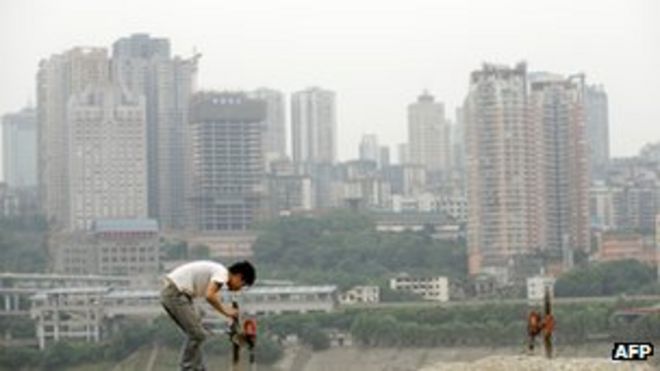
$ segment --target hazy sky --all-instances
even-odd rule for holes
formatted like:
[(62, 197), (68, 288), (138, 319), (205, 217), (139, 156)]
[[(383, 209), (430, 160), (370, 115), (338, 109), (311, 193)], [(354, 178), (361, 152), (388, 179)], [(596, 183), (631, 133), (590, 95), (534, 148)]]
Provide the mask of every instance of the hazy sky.
[(562, 73), (585, 72), (589, 82), (603, 84), (610, 98), (611, 146), (613, 155), (633, 155), (646, 142), (660, 140), (660, 0), (589, 1), (565, 0), (531, 1), (517, 0), (429, 1), (291, 0), (239, 1), (87, 0), (0, 0), (0, 113), (17, 110), (30, 100), (35, 101), (35, 73), (40, 59), (75, 46), (109, 46), (118, 38), (137, 32), (170, 38), (174, 53), (189, 56), (194, 47), (203, 54), (198, 79), (200, 87), (218, 89), (250, 89), (260, 86), (277, 88), (287, 93), (313, 85), (335, 90), (338, 95), (339, 156), (344, 159), (356, 156), (358, 142), (362, 133), (377, 133), (382, 143), (393, 145), (406, 140), (406, 107), (425, 88), (446, 104), (447, 116), (453, 120), (455, 107), (464, 99), (468, 85), (468, 74), (484, 61), (512, 64), (520, 60), (527, 60), (530, 70), (544, 70)]

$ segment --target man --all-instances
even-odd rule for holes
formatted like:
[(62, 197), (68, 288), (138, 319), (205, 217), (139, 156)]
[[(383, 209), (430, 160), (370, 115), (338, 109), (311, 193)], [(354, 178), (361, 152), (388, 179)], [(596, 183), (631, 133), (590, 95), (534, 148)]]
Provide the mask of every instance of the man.
[(256, 276), (254, 267), (247, 261), (238, 262), (227, 268), (219, 263), (211, 261), (195, 261), (180, 266), (165, 276), (165, 286), (161, 292), (161, 303), (169, 315), (187, 336), (180, 359), (181, 370), (205, 370), (203, 355), (201, 346), (206, 336), (205, 330), (202, 326), (201, 319), (193, 304), (193, 300), (197, 298), (205, 298), (210, 305), (221, 314), (227, 317), (237, 319), (238, 311), (230, 306), (224, 305), (221, 301), (219, 293), (224, 286), (231, 291), (239, 291), (245, 286), (251, 286), (255, 282)]

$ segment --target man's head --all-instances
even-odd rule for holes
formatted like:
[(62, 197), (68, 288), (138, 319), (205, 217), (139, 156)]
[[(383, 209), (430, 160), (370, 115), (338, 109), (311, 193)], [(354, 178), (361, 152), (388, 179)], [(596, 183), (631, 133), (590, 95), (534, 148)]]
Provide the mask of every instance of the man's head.
[(255, 270), (253, 266), (250, 262), (246, 261), (243, 261), (232, 264), (229, 268), (229, 277), (227, 285), (230, 291), (238, 291), (245, 286), (252, 286), (256, 279), (256, 274)]

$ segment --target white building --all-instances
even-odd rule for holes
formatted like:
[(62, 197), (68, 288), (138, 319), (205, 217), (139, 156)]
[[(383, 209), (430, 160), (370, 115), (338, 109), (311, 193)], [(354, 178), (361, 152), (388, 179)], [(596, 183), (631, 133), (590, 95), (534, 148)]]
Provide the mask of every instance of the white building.
[(76, 230), (89, 230), (96, 219), (139, 218), (146, 218), (148, 213), (147, 196), (147, 131), (146, 127), (144, 97), (132, 100), (117, 86), (109, 81), (102, 84), (91, 85), (82, 93), (72, 96), (68, 105), (68, 134), (69, 226)]
[(348, 305), (362, 303), (380, 303), (380, 288), (377, 286), (356, 286), (343, 293), (339, 297), (339, 302), (342, 304), (346, 304)]
[(335, 97), (334, 92), (316, 87), (312, 87), (292, 94), (291, 103), (292, 136), (293, 142), (293, 160), (298, 165), (325, 163), (331, 164), (336, 161), (337, 142), (336, 144), (337, 129)]
[(2, 119), (3, 129), (3, 162), (4, 180), (10, 189), (17, 188), (32, 188), (37, 186), (37, 132), (36, 111), (32, 108), (25, 108), (19, 112), (5, 115)]
[(404, 274), (391, 279), (390, 280), (390, 288), (393, 290), (409, 291), (421, 295), (426, 300), (445, 302), (449, 301), (449, 283), (448, 278), (443, 276), (431, 277), (414, 277)]
[(554, 290), (555, 278), (546, 276), (536, 276), (527, 278), (527, 297), (529, 301), (535, 303), (539, 303), (543, 301), (545, 293), (546, 287), (550, 292), (550, 296), (554, 298)]
[(380, 149), (377, 135), (373, 134), (366, 134), (362, 136), (362, 138), (359, 147), (359, 159), (364, 160), (376, 162), (378, 165), (380, 162)]
[(410, 160), (412, 163), (425, 166), (429, 172), (445, 171), (449, 169), (450, 163), (450, 128), (445, 118), (444, 105), (439, 102), (435, 102), (433, 96), (426, 92), (419, 96), (417, 102), (408, 106), (408, 139), (410, 155)]
[[(107, 287), (89, 287), (87, 288), (71, 288), (40, 291), (31, 298), (31, 316), (36, 322), (36, 330), (39, 345), (42, 350), (53, 342), (66, 339), (72, 339), (90, 342), (98, 342), (110, 336), (114, 320), (121, 320), (127, 318), (135, 318), (148, 321), (164, 314), (160, 301), (159, 290), (114, 289)], [(236, 299), (241, 307), (242, 312), (254, 316), (296, 313), (331, 312), (337, 308), (336, 286), (258, 286), (234, 297), (225, 291), (226, 300)], [(216, 315), (209, 315), (202, 318), (205, 323), (222, 326), (225, 321)], [(214, 313), (213, 309), (203, 301), (198, 301), (203, 307), (204, 313)]]
[(184, 210), (186, 169), (184, 160), (187, 143), (186, 131), (188, 122), (189, 103), (191, 95), (195, 88), (198, 54), (191, 58), (171, 57), (169, 39), (152, 37), (147, 34), (134, 34), (129, 37), (120, 38), (113, 45), (113, 77), (130, 92), (145, 97), (147, 136), (148, 188), (149, 217), (159, 220), (160, 225), (167, 229), (173, 228), (178, 229), (183, 227), (185, 220)]
[(336, 296), (337, 290), (337, 286), (328, 285), (324, 286), (258, 286), (245, 291), (240, 300), (243, 309), (247, 314), (255, 315), (290, 314), (297, 313), (301, 314), (308, 313), (328, 313), (334, 311), (337, 305), (337, 300)]
[(69, 228), (70, 215), (69, 184), (70, 177), (68, 172), (69, 156), (69, 137), (67, 104), (71, 95), (82, 93), (89, 85), (107, 81), (109, 77), (110, 61), (105, 48), (75, 48), (60, 54), (54, 55), (40, 62), (37, 78), (38, 159), (39, 185), (40, 200), (45, 216), (57, 226)]
[(596, 182), (590, 189), (590, 203), (589, 201), (590, 211), (591, 225), (602, 230), (609, 230), (617, 228), (617, 220), (615, 199), (617, 194), (617, 189), (606, 185), (602, 182)]
[(285, 105), (285, 98), (283, 92), (268, 88), (260, 88), (248, 94), (252, 98), (260, 99), (265, 101), (267, 106), (266, 113), (266, 117), (264, 121), (264, 130), (262, 143), (267, 167), (273, 161), (286, 157), (287, 153)]

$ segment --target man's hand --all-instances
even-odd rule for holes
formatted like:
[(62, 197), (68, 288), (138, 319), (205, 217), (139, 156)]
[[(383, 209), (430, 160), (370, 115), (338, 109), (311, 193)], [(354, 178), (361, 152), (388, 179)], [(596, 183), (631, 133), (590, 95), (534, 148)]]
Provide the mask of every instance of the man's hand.
[(224, 314), (228, 317), (234, 320), (237, 320), (239, 315), (239, 311), (235, 308), (231, 307), (224, 307)]
[(234, 308), (228, 306), (222, 305), (219, 293), (221, 286), (221, 284), (214, 282), (210, 282), (207, 288), (206, 297), (207, 302), (215, 309), (220, 313), (228, 317), (233, 319), (237, 319), (239, 314), (238, 310)]

